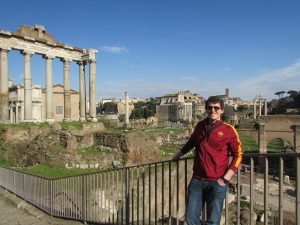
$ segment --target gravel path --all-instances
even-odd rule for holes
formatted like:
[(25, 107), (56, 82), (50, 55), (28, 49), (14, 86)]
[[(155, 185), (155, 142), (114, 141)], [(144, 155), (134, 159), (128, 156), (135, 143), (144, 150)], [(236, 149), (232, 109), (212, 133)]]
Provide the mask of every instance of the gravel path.
[(40, 210), (36, 208), (31, 205), (26, 203), (9, 192), (4, 190), (5, 189), (0, 188), (0, 206), (1, 210), (0, 217), (0, 225), (80, 225), (84, 224), (76, 221), (66, 220), (57, 218), (51, 217)]

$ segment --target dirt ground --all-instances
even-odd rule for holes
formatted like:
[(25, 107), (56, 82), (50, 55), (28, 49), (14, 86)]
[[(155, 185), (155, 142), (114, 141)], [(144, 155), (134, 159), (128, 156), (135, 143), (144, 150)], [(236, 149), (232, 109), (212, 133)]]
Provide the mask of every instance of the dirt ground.
[(60, 218), (51, 217), (40, 210), (26, 203), (22, 200), (4, 189), (0, 188), (0, 206), (1, 210), (0, 217), (0, 225), (82, 225), (82, 223), (75, 221), (59, 219)]

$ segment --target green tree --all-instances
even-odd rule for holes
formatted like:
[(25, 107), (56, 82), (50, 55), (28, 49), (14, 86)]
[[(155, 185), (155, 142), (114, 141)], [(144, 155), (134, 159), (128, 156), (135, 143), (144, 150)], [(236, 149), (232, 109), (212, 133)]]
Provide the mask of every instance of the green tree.
[(154, 98), (149, 98), (151, 99), (145, 102), (144, 101), (140, 101), (136, 103), (134, 103), (134, 109), (131, 114), (130, 119), (143, 119), (141, 118), (147, 119), (147, 118), (155, 115), (156, 111), (156, 105), (158, 104), (158, 100)]
[(248, 110), (248, 106), (246, 105), (241, 105), (237, 107), (237, 111), (239, 112), (243, 112)]
[(279, 98), (282, 98), (284, 93), (287, 93), (284, 91), (278, 91), (280, 92), (276, 92), (275, 95), (278, 95)]
[(294, 99), (295, 101), (296, 99), (299, 94), (299, 92), (294, 90), (290, 90), (286, 93), (290, 95), (290, 97)]
[(130, 116), (130, 119), (143, 119), (144, 118), (142, 112), (142, 110), (140, 109), (133, 109)]
[(107, 102), (103, 104), (101, 108), (101, 111), (105, 114), (113, 114), (117, 113), (117, 104), (113, 102)]

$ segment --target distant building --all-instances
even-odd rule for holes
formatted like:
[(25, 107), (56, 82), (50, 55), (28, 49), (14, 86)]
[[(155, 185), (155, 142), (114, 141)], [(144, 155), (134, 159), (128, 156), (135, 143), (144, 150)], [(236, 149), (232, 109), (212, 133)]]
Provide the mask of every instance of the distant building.
[[(117, 104), (117, 114), (120, 115), (125, 115), (125, 99), (108, 98), (106, 99), (102, 99), (98, 104), (98, 106), (102, 104), (102, 105), (108, 102), (112, 102)], [(146, 102), (147, 100), (148, 99), (140, 98), (129, 98), (128, 100), (129, 112), (129, 116), (134, 108), (134, 103), (141, 102)]]
[[(24, 85), (22, 84), (20, 85), (12, 85), (9, 90), (9, 95), (10, 119), (11, 123), (16, 123), (24, 121)], [(32, 85), (32, 120), (36, 122), (45, 122), (46, 116), (46, 89), (42, 89), (40, 85)], [(53, 117), (54, 121), (63, 121), (64, 117), (64, 86), (59, 84), (53, 86)], [(75, 121), (79, 120), (79, 94), (77, 91), (71, 90), (71, 120)]]
[[(25, 85), (22, 84), (18, 85), (12, 85), (9, 89), (9, 116), (11, 123), (16, 123), (24, 121), (24, 86)], [(40, 85), (32, 85), (32, 120), (38, 122), (43, 122), (42, 111), (43, 106), (42, 101), (42, 90)]]
[[(63, 121), (64, 117), (64, 86), (59, 84), (53, 86), (53, 117), (55, 121)], [(71, 99), (71, 120), (74, 121), (78, 121), (79, 119), (79, 93), (76, 91), (71, 89), (70, 91)], [(43, 99), (43, 106), (42, 108), (43, 122), (46, 118), (46, 93), (46, 89), (42, 89)]]
[(204, 113), (204, 99), (197, 94), (194, 94), (189, 91), (182, 92), (178, 92), (177, 94), (170, 94), (160, 97), (160, 104), (156, 108), (156, 115), (160, 122), (166, 121), (177, 122), (181, 122), (185, 121), (190, 122), (198, 114)]
[(234, 107), (235, 111), (236, 110), (238, 106), (242, 105), (253, 106), (253, 102), (252, 100), (250, 101), (246, 100), (246, 101), (243, 100), (239, 97), (230, 97), (229, 94), (229, 90), (227, 87), (225, 90), (225, 95), (216, 95), (219, 97), (224, 100), (224, 104), (227, 105)]

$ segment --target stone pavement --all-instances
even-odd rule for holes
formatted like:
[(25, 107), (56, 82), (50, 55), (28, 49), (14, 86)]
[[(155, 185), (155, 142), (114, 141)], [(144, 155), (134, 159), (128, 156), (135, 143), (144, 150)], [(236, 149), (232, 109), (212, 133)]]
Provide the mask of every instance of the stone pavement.
[(24, 202), (23, 200), (19, 198), (7, 191), (0, 187), (0, 207), (1, 211), (0, 216), (0, 225), (80, 225), (84, 224), (77, 221), (65, 220), (59, 218), (51, 217), (40, 210), (29, 204)]

